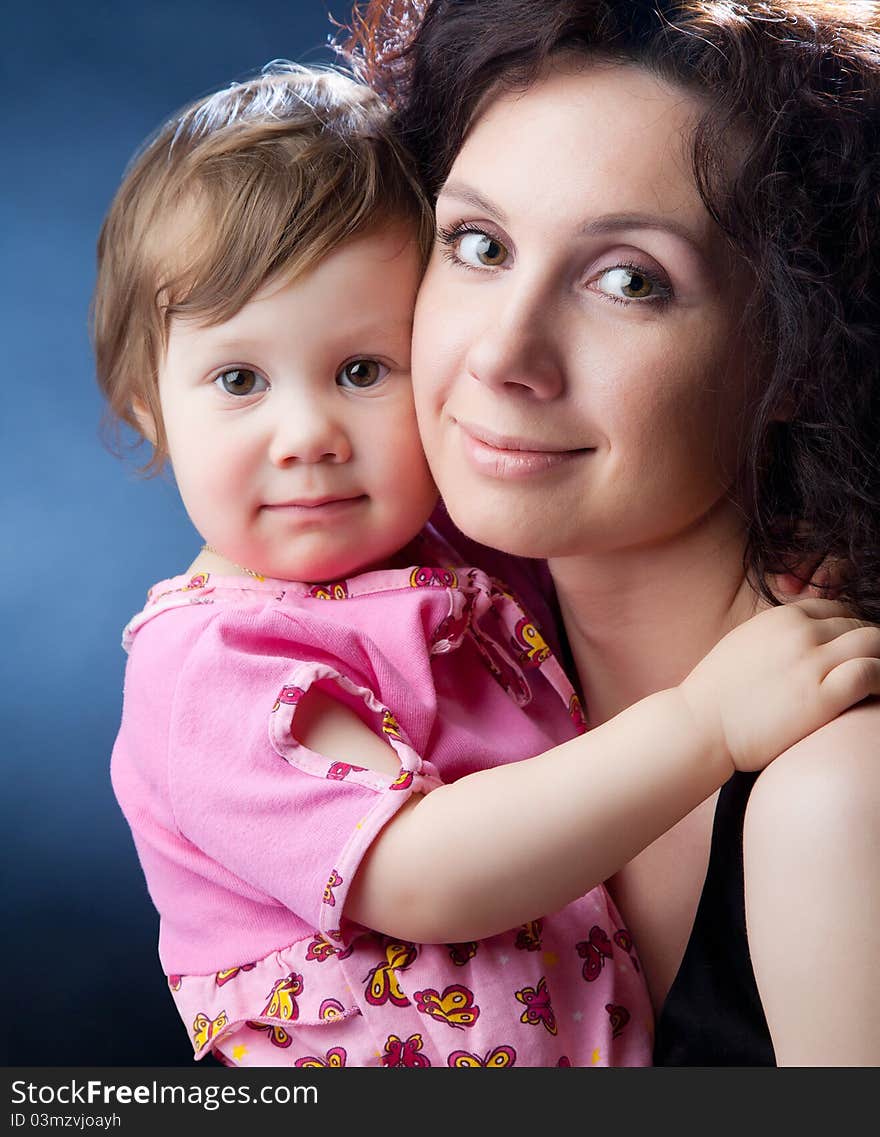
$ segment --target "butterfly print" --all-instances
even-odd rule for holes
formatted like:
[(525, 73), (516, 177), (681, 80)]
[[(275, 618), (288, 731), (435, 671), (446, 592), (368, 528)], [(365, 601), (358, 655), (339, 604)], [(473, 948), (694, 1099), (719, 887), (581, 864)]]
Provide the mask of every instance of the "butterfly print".
[(344, 1017), (345, 1008), (342, 1003), (335, 999), (331, 998), (327, 998), (320, 1003), (319, 1010), (319, 1018), (323, 1021), (335, 1021)]
[(280, 692), (272, 709), (273, 711), (277, 711), (282, 704), (296, 706), (305, 693), (302, 688), (295, 686), (284, 686)]
[(569, 701), (568, 709), (570, 718), (579, 731), (584, 731), (586, 728), (586, 719), (580, 699), (576, 694), (572, 694)]
[(347, 1053), (343, 1047), (334, 1047), (327, 1051), (324, 1059), (312, 1056), (304, 1057), (297, 1059), (294, 1063), (294, 1067), (323, 1067), (340, 1068), (346, 1066)]
[(403, 737), (397, 720), (390, 710), (385, 709), (383, 712), (382, 723), (382, 730), (386, 735), (399, 741), (403, 741)]
[(302, 994), (304, 988), (302, 975), (290, 973), (286, 978), (277, 980), (270, 991), (267, 1004), (262, 1013), (266, 1016), (282, 1018), (288, 1020), (297, 1020), (299, 1013), (296, 998)]
[(390, 942), (385, 946), (385, 961), (372, 968), (365, 981), (367, 985), (365, 995), (367, 1002), (377, 1006), (390, 1002), (396, 1006), (407, 1006), (411, 1001), (404, 995), (400, 987), (396, 972), (407, 968), (416, 960), (418, 952), (413, 944)]
[(197, 1050), (203, 1049), (228, 1023), (227, 1013), (223, 1009), (213, 1021), (204, 1012), (199, 1012), (193, 1021), (192, 1028), (194, 1045)]
[(292, 1043), (292, 1038), (284, 1028), (278, 1024), (265, 1024), (254, 1021), (247, 1021), (245, 1025), (250, 1029), (257, 1031), (266, 1032), (270, 1042), (275, 1046), (284, 1049), (288, 1048)]
[(442, 995), (432, 988), (416, 992), (414, 996), (417, 1010), (439, 1021), (443, 1021), (458, 1029), (474, 1026), (480, 1014), (480, 1008), (474, 1004), (472, 991), (461, 985), (450, 985), (444, 989)]
[(414, 775), (412, 771), (403, 770), (394, 782), (389, 787), (390, 790), (400, 791), (409, 788), (412, 784), (414, 780)]
[(334, 868), (324, 889), (323, 896), (323, 903), (330, 906), (335, 906), (336, 900), (332, 890), (344, 882), (342, 878)]
[(543, 919), (528, 922), (521, 927), (517, 934), (515, 942), (515, 947), (520, 950), (535, 951), (540, 950), (542, 943)]
[(599, 977), (606, 959), (612, 957), (612, 950), (611, 943), (603, 929), (595, 925), (590, 929), (589, 940), (580, 942), (576, 945), (577, 953), (585, 960), (582, 970), (583, 978), (588, 982), (594, 981)]
[(511, 642), (518, 660), (523, 667), (538, 667), (550, 654), (550, 649), (537, 627), (529, 618), (524, 616), (516, 624)]
[(543, 1025), (547, 1031), (553, 1035), (557, 1034), (558, 1028), (544, 977), (542, 977), (536, 987), (527, 987), (515, 992), (516, 999), (524, 1004), (526, 1008), (519, 1021), (531, 1025)]
[(620, 929), (614, 933), (613, 938), (615, 944), (628, 954), (637, 973), (640, 973), (640, 966), (637, 958), (634, 952), (634, 944), (630, 933), (625, 929)]
[(325, 778), (332, 780), (343, 780), (353, 771), (359, 772), (366, 768), (338, 761), (331, 764)]
[(315, 936), (309, 944), (305, 959), (309, 961), (323, 962), (332, 957), (344, 959), (351, 955), (355, 949), (353, 944), (346, 949), (337, 948), (318, 933)]
[(612, 1029), (612, 1037), (617, 1038), (622, 1032), (627, 1023), (630, 1021), (630, 1014), (626, 1008), (622, 1006), (608, 1003), (605, 1007), (606, 1012), (608, 1013)]
[(331, 583), (314, 585), (310, 589), (308, 595), (313, 598), (327, 600), (342, 600), (348, 598), (348, 591), (347, 582), (343, 580)]
[(224, 985), (233, 979), (241, 972), (245, 972), (253, 970), (257, 965), (253, 962), (231, 968), (218, 971), (215, 977), (215, 984), (219, 987)]
[(511, 1067), (515, 1065), (516, 1057), (515, 1048), (505, 1045), (497, 1047), (482, 1058), (475, 1054), (460, 1050), (452, 1052), (447, 1059), (447, 1066), (454, 1068), (483, 1067), (496, 1068)]
[(427, 567), (415, 567), (412, 572), (410, 578), (411, 587), (447, 587), (452, 588), (457, 587), (458, 580), (455, 571), (451, 568)]
[(469, 962), (477, 953), (479, 944), (475, 941), (456, 943), (446, 945), (449, 949), (450, 958), (456, 966), (463, 966)]
[(385, 1046), (385, 1054), (381, 1059), (381, 1065), (387, 1067), (400, 1067), (419, 1068), (430, 1067), (431, 1063), (427, 1056), (420, 1053), (423, 1045), (423, 1040), (420, 1034), (412, 1035), (404, 1041), (394, 1034), (388, 1036)]

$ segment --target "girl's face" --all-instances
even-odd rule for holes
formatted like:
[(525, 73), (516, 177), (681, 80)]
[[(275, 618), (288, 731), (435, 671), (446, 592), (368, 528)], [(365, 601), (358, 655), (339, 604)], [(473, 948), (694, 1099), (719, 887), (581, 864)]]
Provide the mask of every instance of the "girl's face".
[(323, 582), (380, 564), (413, 538), (429, 517), (437, 498), (418, 437), (410, 380), (410, 343), (413, 306), (420, 273), (419, 258), (409, 230), (390, 228), (350, 240), (292, 283), (271, 282), (227, 321), (207, 326), (193, 321), (173, 320), (159, 375), (159, 393), (171, 464), (186, 508), (200, 535), (229, 560), (280, 579)]
[(504, 93), (490, 104), (468, 134), (437, 202), (438, 239), (420, 292), (415, 319), (413, 367), (419, 423), (432, 471), (453, 518), (468, 536), (523, 556), (558, 556), (638, 547), (669, 539), (706, 518), (724, 499), (735, 478), (741, 426), (756, 384), (739, 323), (748, 285), (699, 197), (690, 168), (689, 141), (700, 107), (695, 98), (635, 66), (583, 61), (579, 66), (560, 67), (523, 93)]

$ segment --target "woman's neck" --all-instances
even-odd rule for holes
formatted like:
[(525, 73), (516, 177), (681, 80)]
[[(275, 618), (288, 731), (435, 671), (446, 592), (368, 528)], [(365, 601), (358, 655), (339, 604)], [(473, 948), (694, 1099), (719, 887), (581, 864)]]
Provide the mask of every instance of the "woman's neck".
[(653, 692), (678, 684), (725, 633), (756, 612), (763, 603), (745, 578), (743, 566), (744, 535), (734, 507), (723, 506), (687, 532), (652, 547), (552, 559), (549, 563), (585, 701), (588, 720), (593, 727)]

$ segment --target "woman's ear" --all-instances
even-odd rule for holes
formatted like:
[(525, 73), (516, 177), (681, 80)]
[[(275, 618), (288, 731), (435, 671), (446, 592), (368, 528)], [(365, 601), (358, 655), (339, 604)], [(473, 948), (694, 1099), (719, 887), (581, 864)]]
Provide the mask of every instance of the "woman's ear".
[(146, 439), (153, 445), (157, 444), (158, 433), (154, 416), (146, 402), (138, 397), (133, 397), (131, 404), (131, 410), (141, 432)]

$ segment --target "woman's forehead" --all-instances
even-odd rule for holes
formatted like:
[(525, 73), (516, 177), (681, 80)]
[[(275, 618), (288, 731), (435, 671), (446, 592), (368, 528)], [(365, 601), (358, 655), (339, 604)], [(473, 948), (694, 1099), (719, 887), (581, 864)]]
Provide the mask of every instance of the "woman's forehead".
[(571, 210), (583, 215), (584, 224), (597, 214), (661, 214), (680, 217), (682, 225), (708, 227), (709, 219), (694, 179), (691, 156), (694, 130), (705, 107), (697, 97), (658, 78), (638, 65), (597, 61), (575, 65), (560, 63), (523, 91), (499, 91), (474, 122), (450, 171), (447, 186), (468, 186), (503, 205), (526, 208), (533, 217), (545, 207), (550, 211)]

